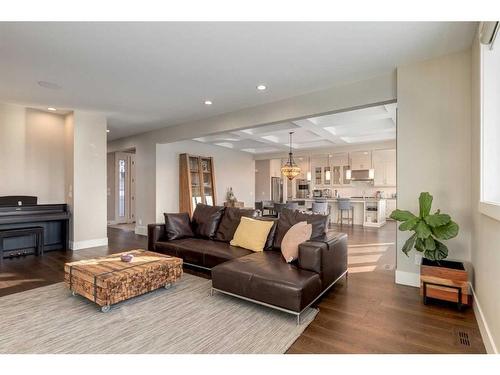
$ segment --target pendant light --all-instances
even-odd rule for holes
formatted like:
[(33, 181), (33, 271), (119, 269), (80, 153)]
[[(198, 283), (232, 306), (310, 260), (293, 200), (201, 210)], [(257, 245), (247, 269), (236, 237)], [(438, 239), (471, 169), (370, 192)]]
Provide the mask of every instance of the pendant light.
[(281, 168), (281, 173), (290, 180), (294, 180), (293, 179), (300, 174), (301, 170), (294, 161), (293, 157), (292, 148), (292, 136), (293, 132), (290, 132), (290, 148), (289, 157), (287, 163), (283, 166)]

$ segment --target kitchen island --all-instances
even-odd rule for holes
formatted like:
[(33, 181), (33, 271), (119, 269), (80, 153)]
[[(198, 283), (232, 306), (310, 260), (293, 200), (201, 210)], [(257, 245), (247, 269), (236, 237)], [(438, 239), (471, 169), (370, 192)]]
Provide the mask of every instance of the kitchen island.
[[(358, 197), (350, 198), (353, 206), (353, 219), (354, 225), (361, 225), (367, 227), (382, 227), (386, 222), (386, 199), (382, 198), (364, 197), (366, 198)], [(336, 198), (327, 198), (326, 201), (328, 202), (330, 209), (330, 217), (331, 223), (337, 223), (340, 216), (337, 203), (338, 199)], [(304, 199), (306, 209), (310, 209), (315, 199), (311, 198)], [(347, 223), (346, 219), (343, 223)]]

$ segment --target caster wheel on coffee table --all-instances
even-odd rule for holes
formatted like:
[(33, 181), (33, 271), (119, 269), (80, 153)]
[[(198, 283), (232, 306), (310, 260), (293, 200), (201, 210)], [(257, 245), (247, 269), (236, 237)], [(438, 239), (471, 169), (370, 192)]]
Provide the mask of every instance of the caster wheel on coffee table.
[(101, 312), (106, 313), (110, 311), (111, 306), (110, 305), (106, 305), (101, 307)]
[(167, 284), (163, 287), (166, 289), (170, 289), (172, 286), (172, 284), (170, 283)]

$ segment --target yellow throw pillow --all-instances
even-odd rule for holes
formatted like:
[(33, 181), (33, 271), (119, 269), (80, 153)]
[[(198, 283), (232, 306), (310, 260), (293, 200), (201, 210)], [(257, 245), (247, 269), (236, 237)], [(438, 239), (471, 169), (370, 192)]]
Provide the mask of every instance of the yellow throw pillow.
[(268, 235), (273, 225), (273, 221), (266, 221), (253, 219), (245, 217), (241, 217), (240, 223), (237, 228), (233, 238), (230, 242), (230, 245), (237, 246), (257, 252), (259, 251), (263, 251)]

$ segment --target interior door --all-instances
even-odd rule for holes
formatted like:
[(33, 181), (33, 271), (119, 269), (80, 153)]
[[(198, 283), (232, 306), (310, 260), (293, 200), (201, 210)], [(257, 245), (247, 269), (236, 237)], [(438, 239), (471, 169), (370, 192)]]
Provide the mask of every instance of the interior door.
[(115, 222), (119, 224), (124, 223), (131, 223), (135, 221), (135, 155), (131, 153), (117, 152), (115, 159), (115, 207)]

